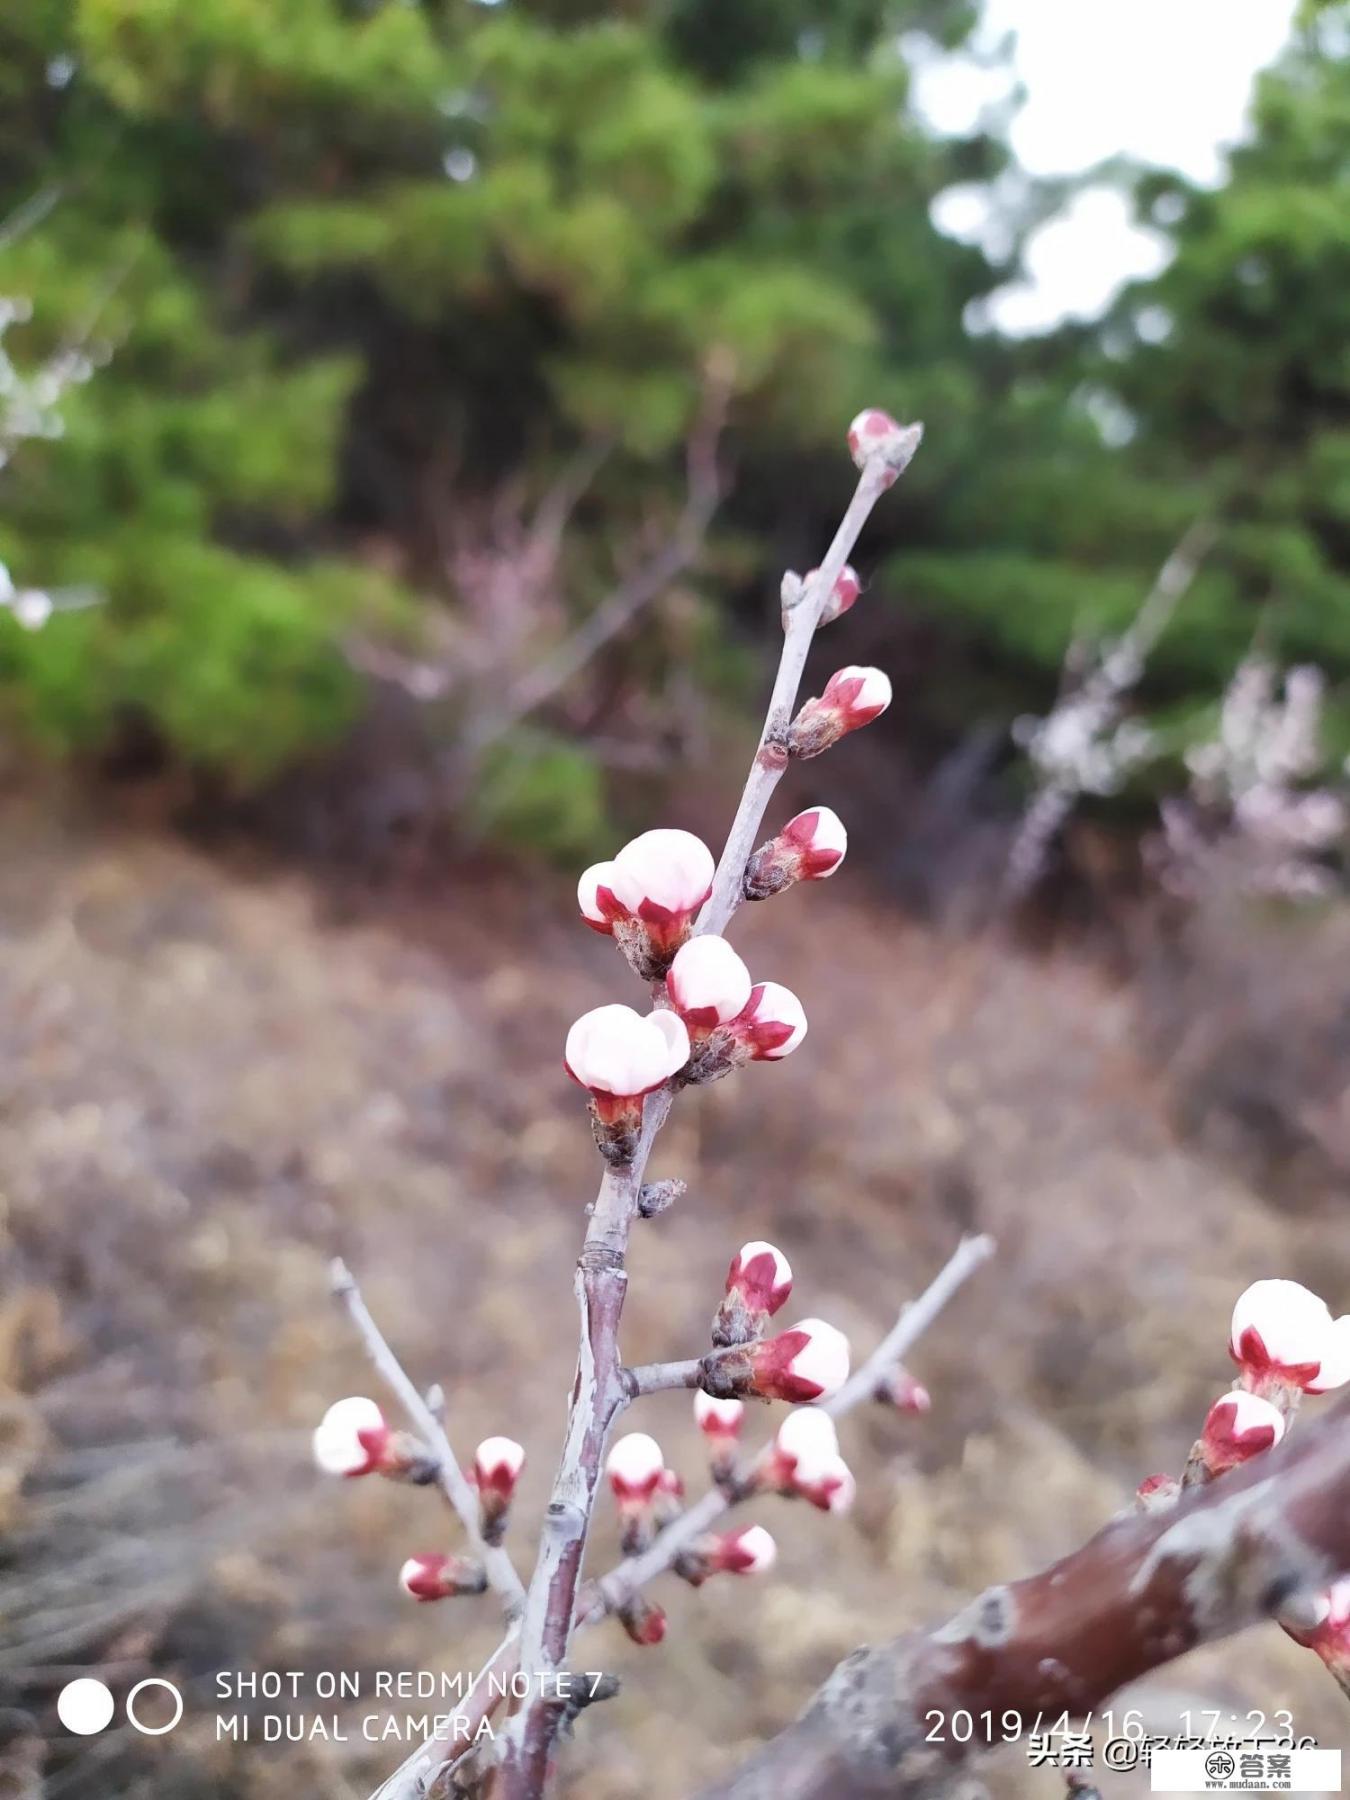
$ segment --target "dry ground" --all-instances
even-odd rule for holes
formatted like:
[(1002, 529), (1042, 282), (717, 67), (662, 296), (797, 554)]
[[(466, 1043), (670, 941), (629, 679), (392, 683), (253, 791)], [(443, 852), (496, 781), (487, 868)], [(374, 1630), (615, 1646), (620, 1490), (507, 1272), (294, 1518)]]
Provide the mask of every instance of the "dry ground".
[[(328, 1401), (373, 1382), (325, 1296), (325, 1262), (341, 1252), (418, 1378), (444, 1382), (456, 1441), (507, 1430), (532, 1453), (517, 1530), (523, 1550), (556, 1452), (575, 1339), (568, 1273), (597, 1173), (580, 1102), (558, 1065), (566, 1024), (628, 983), (608, 944), (572, 923), (566, 883), (488, 873), (427, 898), (356, 901), (302, 875), (243, 869), (62, 807), (7, 811), (0, 885), (0, 1402), (5, 1430), (0, 1559), (0, 1793), (231, 1800), (362, 1796), (400, 1751), (359, 1741), (363, 1705), (345, 1709), (352, 1741), (240, 1747), (213, 1741), (218, 1670), (300, 1670), (292, 1716), (332, 1717), (311, 1686), (319, 1670), (471, 1669), (494, 1638), (487, 1601), (413, 1609), (393, 1585), (403, 1554), (446, 1538), (434, 1498), (377, 1484), (322, 1482), (307, 1463), (307, 1432)], [(1141, 1052), (1133, 995), (1067, 954), (1041, 961), (943, 938), (890, 913), (853, 871), (749, 913), (737, 936), (753, 968), (799, 989), (812, 1022), (801, 1053), (682, 1100), (654, 1167), (688, 1179), (686, 1200), (638, 1235), (625, 1342), (632, 1360), (692, 1353), (701, 1342), (729, 1255), (745, 1237), (771, 1236), (793, 1259), (801, 1308), (839, 1321), (864, 1348), (973, 1224), (996, 1233), (1001, 1251), (912, 1359), (935, 1396), (929, 1420), (861, 1416), (844, 1433), (862, 1497), (842, 1522), (772, 1501), (761, 1510), (784, 1552), (773, 1579), (662, 1593), (672, 1619), (665, 1647), (644, 1653), (605, 1626), (583, 1655), (625, 1677), (621, 1699), (585, 1718), (562, 1786), (588, 1800), (676, 1800), (794, 1712), (837, 1657), (861, 1641), (943, 1614), (975, 1588), (1052, 1560), (1126, 1502), (1140, 1475), (1180, 1465), (1206, 1404), (1228, 1381), (1225, 1322), (1235, 1291), (1257, 1274), (1289, 1272), (1350, 1303), (1350, 1243), (1324, 1217), (1272, 1212), (1240, 1178), (1176, 1141), (1166, 1073)], [(1130, 1696), (1155, 1730), (1177, 1729), (1180, 1707), (1286, 1707), (1323, 1743), (1343, 1742), (1344, 1705), (1319, 1667), (1272, 1628), (1184, 1662)], [(151, 1669), (188, 1689), (187, 1722), (163, 1740), (111, 1735), (72, 1747), (51, 1726), (56, 1688), (96, 1653), (122, 1684)], [(643, 1418), (691, 1480), (699, 1464), (685, 1396), (658, 1397)], [(990, 1768), (996, 1794), (1057, 1796), (1063, 1781), (1012, 1754)]]

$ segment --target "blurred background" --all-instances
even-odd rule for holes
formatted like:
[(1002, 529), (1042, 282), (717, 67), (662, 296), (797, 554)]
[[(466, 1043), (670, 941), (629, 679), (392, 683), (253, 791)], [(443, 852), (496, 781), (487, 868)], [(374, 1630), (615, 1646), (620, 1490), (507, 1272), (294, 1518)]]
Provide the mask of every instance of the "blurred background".
[[(1349, 7), (1284, 0), (832, 0), (29, 0), (0, 23), (0, 1795), (362, 1797), (403, 1748), (350, 1741), (215, 1742), (217, 1671), (474, 1668), (496, 1639), (486, 1601), (413, 1609), (394, 1584), (405, 1554), (442, 1547), (443, 1519), (425, 1495), (314, 1475), (307, 1435), (328, 1401), (373, 1383), (326, 1295), (326, 1261), (343, 1254), (418, 1380), (444, 1382), (458, 1447), (507, 1431), (531, 1452), (516, 1532), (527, 1550), (556, 1455), (576, 1336), (568, 1273), (597, 1173), (581, 1106), (557, 1065), (567, 1023), (625, 988), (612, 948), (574, 922), (578, 870), (657, 821), (721, 838), (776, 659), (780, 573), (814, 566), (853, 487), (845, 427), (863, 405), (926, 421), (925, 445), (858, 545), (862, 600), (816, 642), (807, 691), (846, 662), (886, 667), (897, 699), (879, 724), (789, 777), (771, 822), (827, 800), (854, 834), (841, 878), (750, 911), (737, 938), (753, 969), (799, 991), (813, 1026), (802, 1053), (681, 1104), (653, 1165), (691, 1189), (637, 1240), (625, 1345), (634, 1362), (693, 1350), (743, 1238), (782, 1244), (803, 1303), (868, 1347), (971, 1227), (995, 1232), (1001, 1252), (913, 1357), (933, 1413), (857, 1417), (844, 1436), (862, 1493), (847, 1519), (766, 1507), (783, 1559), (769, 1581), (670, 1592), (667, 1644), (641, 1652), (607, 1626), (582, 1658), (624, 1675), (623, 1697), (586, 1717), (561, 1792), (674, 1800), (792, 1714), (840, 1655), (1065, 1552), (1185, 1452), (1227, 1380), (1227, 1311), (1248, 1280), (1286, 1273), (1350, 1305), (1350, 915), (1344, 895), (1350, 702)], [(1342, 1742), (1344, 1703), (1319, 1665), (1272, 1629), (1162, 1673), (1129, 1698), (1161, 1732), (1187, 1707), (1292, 1709), (1299, 1731)], [(177, 1681), (188, 1713), (170, 1736), (62, 1733), (54, 1696), (77, 1673)], [(692, 1485), (700, 1460), (685, 1397), (658, 1397), (645, 1420)], [(1015, 1754), (993, 1768), (997, 1793), (1054, 1795), (1064, 1778)]]

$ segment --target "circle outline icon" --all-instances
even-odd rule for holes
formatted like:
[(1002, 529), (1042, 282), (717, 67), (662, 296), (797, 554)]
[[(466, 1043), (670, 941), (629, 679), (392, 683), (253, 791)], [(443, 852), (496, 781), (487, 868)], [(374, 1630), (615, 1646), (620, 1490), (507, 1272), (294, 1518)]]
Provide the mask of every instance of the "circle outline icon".
[[(125, 1704), (125, 1711), (128, 1722), (141, 1734), (151, 1736), (163, 1735), (174, 1729), (182, 1719), (184, 1710), (183, 1694), (174, 1684), (163, 1678), (151, 1676), (141, 1679), (128, 1693)], [(142, 1725), (136, 1717), (133, 1708), (133, 1703), (142, 1692), (151, 1688), (163, 1689), (172, 1695), (176, 1704), (174, 1715), (167, 1724), (156, 1726)]]

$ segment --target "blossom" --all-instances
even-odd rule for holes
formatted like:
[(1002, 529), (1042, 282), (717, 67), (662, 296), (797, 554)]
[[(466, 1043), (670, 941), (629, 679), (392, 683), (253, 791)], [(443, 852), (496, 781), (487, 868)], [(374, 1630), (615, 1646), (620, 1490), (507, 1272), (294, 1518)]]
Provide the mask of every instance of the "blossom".
[(676, 954), (666, 979), (669, 998), (691, 1033), (701, 1035), (737, 1017), (748, 1003), (752, 990), (750, 975), (742, 959), (724, 938), (712, 934), (692, 938)]
[(695, 915), (711, 891), (715, 865), (710, 850), (697, 836), (683, 830), (663, 828), (647, 831), (625, 845), (609, 865), (601, 865), (609, 878), (601, 882), (626, 916), (640, 926), (651, 949), (669, 956), (688, 938)]
[(759, 1240), (744, 1244), (733, 1259), (728, 1272), (724, 1298), (714, 1319), (712, 1337), (715, 1345), (726, 1346), (748, 1343), (761, 1335), (766, 1321), (786, 1303), (792, 1289), (792, 1271), (787, 1259), (775, 1245)]
[(816, 1509), (833, 1514), (843, 1514), (852, 1509), (856, 1496), (856, 1480), (844, 1459), (836, 1453), (811, 1480), (799, 1482), (795, 1490)]
[(889, 487), (908, 465), (919, 445), (924, 430), (920, 423), (902, 427), (888, 412), (875, 408), (868, 408), (859, 413), (850, 424), (847, 435), (848, 448), (857, 467), (863, 470), (874, 456), (882, 458), (887, 474), (885, 485)]
[(1284, 1416), (1275, 1404), (1253, 1393), (1240, 1389), (1221, 1396), (1210, 1408), (1194, 1453), (1210, 1477), (1221, 1475), (1279, 1442), (1285, 1431)]
[(325, 1473), (353, 1477), (381, 1471), (388, 1463), (393, 1435), (377, 1403), (366, 1397), (354, 1396), (339, 1401), (330, 1406), (313, 1434), (312, 1444), (315, 1463)]
[(789, 749), (798, 758), (809, 758), (820, 754), (845, 735), (871, 722), (888, 708), (892, 699), (892, 684), (883, 671), (872, 667), (850, 665), (832, 675), (822, 694), (806, 701), (792, 724), (789, 736)]
[(1350, 1380), (1350, 1322), (1334, 1321), (1324, 1301), (1296, 1281), (1275, 1278), (1256, 1281), (1240, 1295), (1233, 1312), (1229, 1351), (1241, 1368), (1244, 1385), (1256, 1390), (1283, 1385), (1320, 1393)]
[(618, 1166), (631, 1161), (641, 1123), (643, 1097), (664, 1083), (688, 1061), (690, 1048), (687, 1028), (675, 1013), (661, 1009), (644, 1017), (626, 1006), (611, 1003), (586, 1013), (571, 1026), (566, 1042), (564, 1065), (570, 1077), (590, 1092), (598, 1145), (607, 1159)]
[(461, 1594), (478, 1594), (487, 1590), (486, 1574), (479, 1565), (466, 1558), (436, 1553), (423, 1553), (411, 1557), (403, 1563), (399, 1576), (400, 1586), (413, 1598), (423, 1603)]
[(777, 1557), (777, 1545), (771, 1534), (761, 1526), (753, 1525), (719, 1534), (713, 1534), (699, 1546), (711, 1570), (743, 1575), (762, 1574), (772, 1567)]
[(811, 1318), (775, 1336), (748, 1347), (744, 1352), (750, 1368), (749, 1390), (766, 1398), (778, 1398), (797, 1403), (814, 1400), (835, 1393), (849, 1377), (850, 1351), (847, 1336), (823, 1320)]
[[(861, 581), (851, 565), (845, 563), (822, 607), (819, 624), (831, 623), (852, 608), (861, 593)], [(810, 569), (804, 578), (805, 590), (809, 591), (812, 583), (820, 573), (819, 569)]]
[(792, 991), (778, 983), (768, 982), (754, 985), (744, 1009), (731, 1021), (728, 1030), (736, 1044), (753, 1060), (781, 1060), (793, 1052), (803, 1040), (807, 1031), (807, 1019), (800, 1001)]
[(506, 1519), (519, 1477), (526, 1461), (524, 1448), (515, 1440), (502, 1436), (492, 1436), (480, 1442), (475, 1453), (473, 1476), (479, 1493), (481, 1530), (486, 1541), (491, 1544), (499, 1543), (504, 1533)]
[(817, 806), (796, 814), (778, 834), (755, 851), (748, 864), (742, 888), (748, 900), (763, 900), (800, 881), (825, 879), (837, 872), (847, 851), (847, 831), (837, 814), (829, 807)]

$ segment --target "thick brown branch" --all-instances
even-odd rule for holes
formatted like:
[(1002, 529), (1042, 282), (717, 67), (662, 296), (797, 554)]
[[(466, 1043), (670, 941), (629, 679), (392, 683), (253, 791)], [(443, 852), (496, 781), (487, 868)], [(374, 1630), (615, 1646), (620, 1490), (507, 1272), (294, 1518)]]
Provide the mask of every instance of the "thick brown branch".
[[(1292, 1597), (1323, 1587), (1350, 1565), (1350, 1400), (1308, 1430), (1205, 1488), (1192, 1490), (1171, 1512), (1118, 1517), (1086, 1545), (1039, 1575), (988, 1590), (946, 1626), (857, 1651), (837, 1668), (801, 1717), (728, 1779), (705, 1792), (703, 1800), (932, 1800), (947, 1792), (965, 1754), (1002, 1740), (1004, 1717), (1079, 1715), (1104, 1703), (1119, 1687), (1201, 1643), (1224, 1637), (1279, 1611)], [(974, 1744), (928, 1741), (933, 1714), (947, 1719), (963, 1708), (975, 1722)]]

